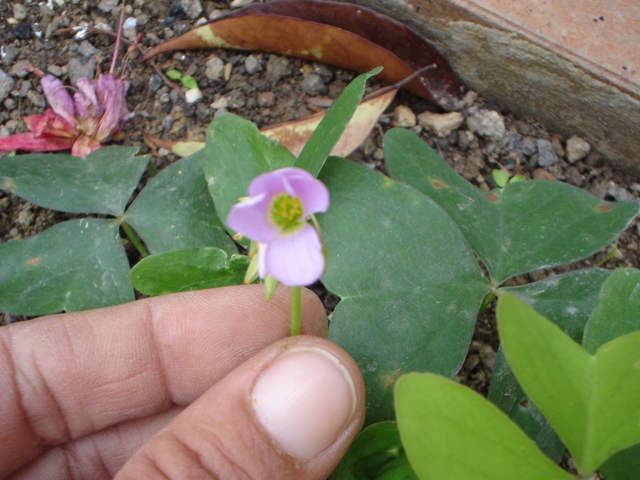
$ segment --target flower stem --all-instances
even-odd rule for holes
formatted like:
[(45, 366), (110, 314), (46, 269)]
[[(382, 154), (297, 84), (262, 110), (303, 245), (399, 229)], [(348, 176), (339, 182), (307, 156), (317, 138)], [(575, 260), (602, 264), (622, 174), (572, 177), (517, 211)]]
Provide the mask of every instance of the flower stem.
[(291, 336), (300, 335), (301, 331), (301, 287), (297, 286), (295, 287), (291, 287), (291, 307), (292, 305), (291, 314)]
[(148, 257), (150, 255), (148, 251), (132, 227), (125, 222), (121, 222), (121, 226), (127, 237), (140, 254), (142, 258)]

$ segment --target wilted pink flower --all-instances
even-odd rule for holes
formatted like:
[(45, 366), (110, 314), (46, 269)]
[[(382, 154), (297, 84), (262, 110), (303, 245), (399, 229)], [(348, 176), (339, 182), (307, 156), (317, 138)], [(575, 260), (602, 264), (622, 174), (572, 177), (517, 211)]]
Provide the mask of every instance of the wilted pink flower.
[(96, 81), (86, 78), (80, 78), (76, 83), (76, 92), (71, 96), (61, 81), (52, 75), (46, 74), (40, 80), (43, 90), (51, 108), (47, 109), (44, 114), (26, 116), (25, 121), (30, 132), (0, 138), (0, 151), (24, 150), (33, 152), (54, 151), (70, 149), (73, 156), (84, 157), (98, 148), (122, 129), (124, 125), (134, 114), (128, 111), (125, 104), (126, 93), (129, 87), (129, 82), (121, 79), (115, 79), (111, 74), (100, 74)]
[(249, 197), (234, 206), (227, 217), (227, 224), (233, 229), (259, 244), (258, 254), (259, 274), (262, 279), (268, 274), (287, 286), (305, 286), (313, 283), (320, 278), (324, 270), (325, 262), (322, 243), (316, 228), (306, 221), (312, 214), (325, 212), (329, 205), (329, 194), (325, 185), (306, 171), (298, 168), (285, 168), (257, 176), (249, 186)]

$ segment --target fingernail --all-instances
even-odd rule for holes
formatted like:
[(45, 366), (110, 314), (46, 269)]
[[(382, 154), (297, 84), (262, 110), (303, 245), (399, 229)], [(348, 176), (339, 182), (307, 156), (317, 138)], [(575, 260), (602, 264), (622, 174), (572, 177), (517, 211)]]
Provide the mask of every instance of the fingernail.
[(314, 458), (336, 441), (353, 418), (356, 408), (356, 395), (354, 383), (348, 371), (340, 361), (329, 353), (316, 347), (295, 347), (282, 355), (260, 375), (251, 393), (251, 402), (256, 418), (266, 432), (282, 451), (299, 460), (309, 460)]

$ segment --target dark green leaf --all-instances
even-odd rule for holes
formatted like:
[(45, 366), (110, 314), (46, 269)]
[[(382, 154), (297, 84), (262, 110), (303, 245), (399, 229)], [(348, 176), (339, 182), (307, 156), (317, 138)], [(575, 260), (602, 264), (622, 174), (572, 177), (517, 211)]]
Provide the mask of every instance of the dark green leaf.
[(230, 254), (237, 253), (236, 247), (227, 234), (217, 215), (204, 178), (204, 152), (198, 152), (193, 155), (178, 161), (166, 168), (151, 181), (138, 196), (127, 211), (124, 218), (138, 233), (152, 254), (158, 254), (177, 249), (196, 247), (217, 247)]
[(117, 222), (113, 220), (93, 219), (81, 219), (61, 223), (40, 234), (25, 239), (13, 241), (0, 245), (0, 311), (31, 315), (41, 315), (64, 311), (87, 310), (133, 301), (133, 290), (128, 278), (129, 264), (119, 235)]
[(617, 454), (602, 465), (599, 472), (604, 475), (606, 480), (638, 480), (640, 477), (640, 445), (635, 445)]
[(406, 130), (394, 129), (386, 134), (384, 140), (386, 166), (393, 177), (413, 186), (433, 199), (453, 218), (474, 250), (482, 260), (497, 284), (512, 276), (552, 266), (570, 263), (586, 257), (608, 245), (624, 231), (638, 212), (638, 201), (605, 202), (585, 191), (564, 183), (552, 181), (532, 181), (509, 183), (504, 189), (488, 192), (470, 185), (450, 167), (424, 142)]
[(401, 373), (408, 371), (434, 371), (450, 377), (457, 372), (466, 354), (482, 299), (489, 290), (489, 286), (466, 242), (450, 218), (431, 200), (413, 189), (357, 164), (330, 156), (319, 178), (330, 188), (331, 204), (328, 213), (319, 217), (323, 235), (328, 251), (328, 270), (322, 279), (327, 289), (343, 298), (333, 313), (329, 336), (355, 358), (364, 374), (367, 387), (367, 422), (374, 422), (393, 418), (392, 386)]
[(209, 127), (205, 149), (205, 174), (210, 193), (214, 200), (216, 208), (220, 218), (224, 222), (232, 206), (238, 202), (239, 198), (247, 196), (248, 185), (258, 175), (282, 168), (294, 166), (295, 158), (286, 148), (262, 135), (254, 124), (233, 114), (224, 114), (215, 118)]
[(598, 304), (588, 321), (584, 331), (583, 345), (589, 352), (595, 353), (600, 346), (616, 338), (640, 329), (640, 270), (632, 269), (625, 269), (614, 271), (604, 283), (598, 297)]
[(366, 81), (371, 77), (383, 71), (381, 66), (371, 71), (360, 75), (348, 85), (340, 96), (326, 114), (305, 145), (296, 162), (295, 166), (309, 171), (312, 175), (317, 176), (336, 143), (338, 142), (364, 94)]
[[(396, 423), (388, 421), (374, 424), (364, 429), (353, 442), (334, 473), (335, 480), (367, 480), (382, 479), (381, 475), (385, 475), (393, 473), (394, 477), (387, 477), (397, 480), (408, 480), (417, 478), (412, 470), (408, 476), (399, 474), (400, 470), (404, 470), (408, 464), (402, 445)], [(400, 460), (400, 464), (395, 463), (389, 464)]]
[(189, 248), (191, 249), (176, 250), (157, 255), (146, 257), (133, 267), (130, 274), (131, 281), (134, 287), (143, 294), (154, 296), (178, 292), (242, 284), (249, 263), (248, 257), (240, 255), (233, 255), (228, 259), (225, 251), (215, 248)]
[(80, 158), (61, 154), (34, 154), (0, 158), (0, 184), (1, 188), (43, 207), (65, 212), (107, 214), (117, 216), (122, 214), (148, 162), (148, 156), (135, 156), (139, 149), (135, 147), (113, 147), (100, 148), (84, 158)]

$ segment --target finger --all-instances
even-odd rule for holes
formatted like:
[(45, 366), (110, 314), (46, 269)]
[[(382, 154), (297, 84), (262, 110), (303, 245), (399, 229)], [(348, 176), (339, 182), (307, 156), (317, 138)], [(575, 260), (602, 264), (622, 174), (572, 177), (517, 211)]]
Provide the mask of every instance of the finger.
[[(159, 297), (110, 308), (43, 318), (0, 328), (0, 391), (8, 392), (0, 406), (0, 450), (4, 453), (0, 466), (0, 476), (16, 470), (48, 447), (82, 437), (124, 421), (156, 414), (175, 405), (187, 405), (237, 365), (272, 342), (288, 335), (290, 301), (287, 289), (281, 288), (269, 303), (265, 302), (263, 287), (250, 286), (218, 289)], [(303, 293), (303, 332), (326, 336), (326, 317), (320, 301), (309, 291)]]
[(365, 408), (364, 383), (356, 364), (343, 350), (326, 340), (315, 337), (290, 337), (270, 346), (244, 363), (211, 388), (150, 440), (125, 466), (115, 480), (208, 478), (299, 479), (324, 479), (331, 473), (362, 426)]
[(157, 414), (141, 419), (136, 419), (118, 424), (95, 433), (50, 449), (43, 453), (36, 459), (10, 476), (7, 480), (27, 480), (38, 479), (57, 480), (112, 479), (133, 454), (138, 450), (156, 433), (184, 409), (183, 407), (175, 407)]

